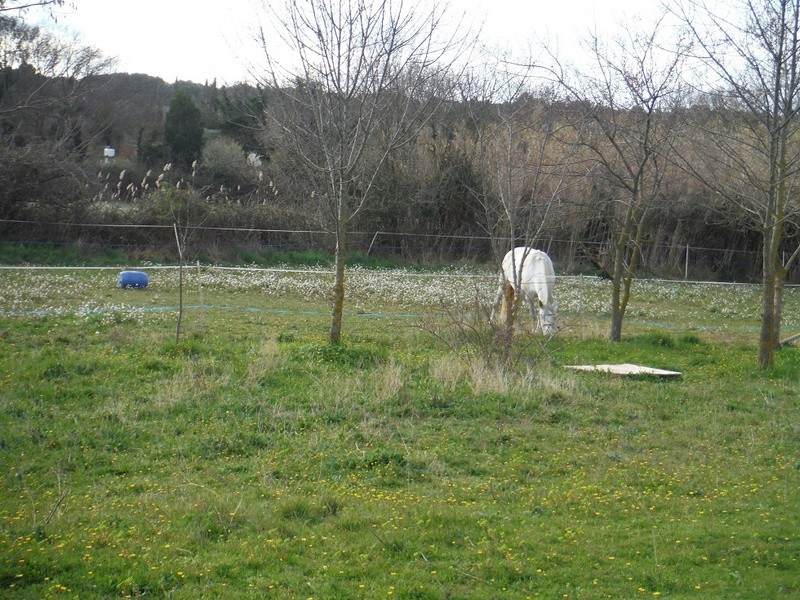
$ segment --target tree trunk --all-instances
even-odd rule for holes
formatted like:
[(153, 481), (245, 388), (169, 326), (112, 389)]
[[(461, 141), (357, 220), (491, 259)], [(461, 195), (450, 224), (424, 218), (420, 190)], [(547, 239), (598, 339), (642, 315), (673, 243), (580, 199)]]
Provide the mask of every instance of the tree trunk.
[(621, 341), (621, 336), (624, 313), (624, 308), (622, 304), (622, 297), (623, 277), (625, 270), (624, 266), (625, 246), (624, 236), (622, 233), (615, 246), (614, 267), (612, 285), (611, 312), (611, 327), (609, 335), (610, 341), (615, 342)]
[(770, 244), (765, 243), (763, 262), (762, 289), (762, 311), (761, 326), (759, 338), (758, 360), (759, 368), (768, 369), (774, 365), (774, 358), (777, 336), (775, 303), (776, 299), (776, 287), (777, 281)]
[(502, 308), (502, 331), (503, 359), (505, 364), (509, 364), (511, 357), (513, 344), (514, 326), (521, 295), (515, 294), (514, 287), (506, 281), (503, 285)]
[(345, 220), (340, 220), (337, 225), (335, 259), (334, 280), (332, 295), (332, 308), (330, 334), (330, 342), (333, 344), (339, 344), (341, 340), (342, 323), (345, 294), (345, 275), (346, 245), (347, 225)]
[(615, 342), (621, 341), (622, 320), (621, 310), (619, 305), (620, 291), (620, 286), (618, 282), (613, 282), (612, 297), (612, 304), (611, 327), (609, 335), (610, 341)]

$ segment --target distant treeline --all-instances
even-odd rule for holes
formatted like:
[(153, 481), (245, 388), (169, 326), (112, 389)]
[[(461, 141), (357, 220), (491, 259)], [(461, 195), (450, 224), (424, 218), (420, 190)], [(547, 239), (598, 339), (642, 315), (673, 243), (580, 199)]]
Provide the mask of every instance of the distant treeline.
[[(205, 226), (189, 238), (191, 252), (223, 251), (226, 246), (295, 247), (330, 251), (331, 237), (275, 231), (319, 231), (331, 227), (314, 187), (302, 174), (298, 158), (274, 132), (269, 91), (244, 85), (229, 87), (166, 82), (149, 76), (87, 72), (82, 78), (46, 77), (29, 65), (4, 69), (0, 82), (0, 233), (6, 240), (73, 242), (135, 248), (160, 247), (166, 253), (175, 234), (169, 229), (91, 228), (53, 224), (170, 224), (178, 218), (186, 226)], [(378, 175), (377, 196), (350, 226), (357, 232), (350, 249), (395, 255), (410, 260), (493, 260), (510, 242), (493, 198), (501, 144), (486, 142), (513, 117), (519, 134), (513, 142), (520, 147), (540, 145), (544, 124), (556, 122), (565, 133), (547, 146), (553, 157), (514, 166), (520, 205), (541, 203), (535, 244), (549, 249), (556, 259), (576, 271), (607, 274), (619, 193), (603, 171), (589, 168), (580, 148), (558, 176), (558, 184), (544, 189), (533, 182), (542, 165), (567, 164), (557, 158), (571, 147), (568, 133), (580, 125), (581, 105), (528, 92), (509, 103), (450, 101), (419, 129), (414, 141), (388, 159)], [(641, 243), (643, 275), (678, 276), (684, 273), (686, 247), (695, 248), (690, 258), (698, 276), (740, 280), (758, 278), (760, 236), (756, 226), (675, 165), (657, 202), (648, 208)], [(186, 118), (203, 132), (198, 147), (186, 148), (167, 136), (171, 121), (186, 129)], [(683, 118), (709, 123), (719, 116), (707, 105), (683, 109)], [(787, 224), (786, 251), (798, 242), (798, 230)], [(227, 233), (218, 228), (245, 228), (252, 231)], [(371, 238), (375, 232), (395, 233)]]

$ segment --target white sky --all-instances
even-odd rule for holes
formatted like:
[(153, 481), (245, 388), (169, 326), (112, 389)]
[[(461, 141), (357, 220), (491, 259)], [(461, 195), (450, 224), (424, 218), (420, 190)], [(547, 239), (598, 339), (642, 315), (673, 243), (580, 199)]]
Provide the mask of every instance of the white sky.
[[(99, 48), (105, 56), (117, 58), (117, 72), (142, 73), (160, 77), (170, 83), (178, 79), (202, 83), (216, 79), (220, 85), (229, 85), (244, 80), (248, 74), (245, 62), (263, 58), (252, 40), (252, 27), (256, 21), (253, 0), (74, 0), (74, 9), (60, 9), (58, 21), (61, 27), (80, 35), (81, 43)], [(562, 56), (572, 53), (590, 28), (596, 27), (599, 32), (611, 31), (621, 20), (640, 14), (643, 9), (654, 13), (660, 3), (655, 0), (450, 0), (451, 12), (455, 16), (466, 11), (468, 19), (484, 20), (482, 40), (490, 44), (511, 45), (538, 44), (537, 40), (549, 39)]]

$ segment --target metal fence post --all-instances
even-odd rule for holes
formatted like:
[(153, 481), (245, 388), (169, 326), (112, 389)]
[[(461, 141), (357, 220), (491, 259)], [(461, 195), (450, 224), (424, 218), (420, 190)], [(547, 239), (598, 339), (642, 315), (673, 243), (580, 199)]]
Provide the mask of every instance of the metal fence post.
[(381, 231), (376, 231), (371, 241), (366, 254), (369, 256), (373, 246), (380, 232)]
[(689, 256), (690, 248), (688, 244), (686, 246), (685, 264), (684, 275), (684, 280), (688, 280), (689, 258)]

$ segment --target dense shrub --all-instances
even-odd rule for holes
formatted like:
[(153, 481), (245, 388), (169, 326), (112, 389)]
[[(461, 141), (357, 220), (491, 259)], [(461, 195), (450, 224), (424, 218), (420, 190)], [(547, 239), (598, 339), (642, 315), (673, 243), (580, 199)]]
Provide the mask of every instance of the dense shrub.
[(19, 218), (37, 215), (63, 216), (74, 211), (77, 204), (86, 203), (86, 190), (89, 183), (89, 178), (73, 153), (48, 143), (31, 142), (21, 147), (13, 144), (0, 146), (0, 215), (4, 218)]
[(255, 169), (248, 161), (244, 150), (240, 144), (226, 136), (215, 136), (209, 138), (204, 146), (197, 170), (197, 175), (201, 183), (217, 188), (224, 186), (224, 188), (250, 190), (257, 184), (257, 173)]

